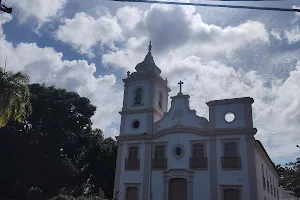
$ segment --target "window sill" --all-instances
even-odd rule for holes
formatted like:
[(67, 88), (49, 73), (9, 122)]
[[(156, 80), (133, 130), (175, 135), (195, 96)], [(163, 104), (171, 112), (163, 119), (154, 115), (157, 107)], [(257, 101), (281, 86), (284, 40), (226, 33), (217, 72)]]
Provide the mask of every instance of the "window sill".
[(241, 167), (231, 168), (223, 168), (222, 166), (222, 170), (242, 170), (242, 168)]
[(144, 106), (144, 104), (142, 103), (140, 104), (132, 104), (131, 107), (137, 107)]
[(126, 169), (125, 167), (125, 171), (139, 171), (141, 169), (137, 168), (139, 169)]
[(167, 170), (167, 168), (152, 168), (153, 171), (158, 171)]
[(201, 171), (208, 170), (207, 166), (206, 168), (190, 168), (190, 170)]

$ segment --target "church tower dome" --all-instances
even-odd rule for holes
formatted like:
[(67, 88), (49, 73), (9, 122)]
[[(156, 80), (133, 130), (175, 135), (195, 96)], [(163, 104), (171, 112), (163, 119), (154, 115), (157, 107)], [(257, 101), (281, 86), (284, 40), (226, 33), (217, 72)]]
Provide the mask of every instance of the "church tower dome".
[(151, 40), (148, 47), (148, 52), (143, 62), (140, 63), (134, 68), (138, 71), (136, 72), (144, 73), (146, 74), (150, 72), (154, 72), (158, 74), (162, 73), (161, 72), (161, 70), (157, 67), (155, 63), (151, 52), (152, 49)]

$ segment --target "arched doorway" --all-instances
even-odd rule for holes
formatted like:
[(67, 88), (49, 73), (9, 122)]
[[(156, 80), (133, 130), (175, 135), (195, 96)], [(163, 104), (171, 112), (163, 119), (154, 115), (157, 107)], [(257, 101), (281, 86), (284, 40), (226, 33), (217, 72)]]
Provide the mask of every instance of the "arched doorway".
[(180, 178), (174, 178), (169, 180), (168, 199), (169, 200), (188, 200), (188, 192), (187, 183), (186, 179)]

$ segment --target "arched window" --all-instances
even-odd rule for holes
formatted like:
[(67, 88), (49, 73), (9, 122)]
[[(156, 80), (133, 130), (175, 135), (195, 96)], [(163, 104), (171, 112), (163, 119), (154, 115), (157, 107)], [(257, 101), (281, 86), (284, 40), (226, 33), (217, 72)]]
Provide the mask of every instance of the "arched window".
[(240, 197), (239, 190), (235, 189), (225, 189), (224, 192), (224, 200), (240, 200)]
[(134, 103), (136, 105), (138, 105), (142, 103), (142, 88), (137, 88), (135, 92), (135, 96)]
[(159, 94), (159, 102), (158, 103), (160, 108), (162, 109), (163, 100), (163, 96), (161, 92)]

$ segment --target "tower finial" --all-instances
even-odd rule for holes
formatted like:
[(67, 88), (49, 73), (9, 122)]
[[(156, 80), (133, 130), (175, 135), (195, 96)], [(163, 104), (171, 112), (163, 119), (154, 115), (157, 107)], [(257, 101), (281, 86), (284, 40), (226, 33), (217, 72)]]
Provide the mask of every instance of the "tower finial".
[(148, 51), (151, 52), (152, 49), (151, 40), (148, 47)]

